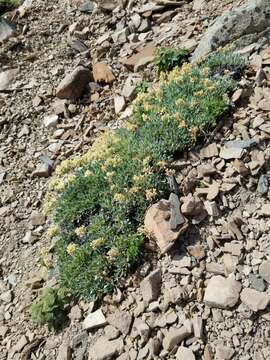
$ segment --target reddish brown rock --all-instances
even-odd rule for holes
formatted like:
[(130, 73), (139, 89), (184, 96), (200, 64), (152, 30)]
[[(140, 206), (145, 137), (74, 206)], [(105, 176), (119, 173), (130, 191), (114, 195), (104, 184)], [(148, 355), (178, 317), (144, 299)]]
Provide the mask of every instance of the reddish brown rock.
[(185, 223), (175, 230), (170, 230), (170, 215), (171, 217), (170, 208), (170, 203), (166, 200), (160, 200), (159, 202), (151, 206), (148, 210), (145, 217), (145, 227), (148, 233), (152, 236), (161, 252), (164, 253), (168, 251), (179, 237), (187, 228), (187, 221)]
[(153, 60), (156, 49), (156, 47), (154, 46), (147, 46), (142, 49), (135, 54), (129, 57), (124, 59), (121, 61), (129, 70), (133, 71), (138, 68), (140, 68)]
[(110, 68), (103, 62), (98, 62), (94, 64), (93, 65), (93, 77), (95, 82), (110, 84), (115, 80), (115, 77)]

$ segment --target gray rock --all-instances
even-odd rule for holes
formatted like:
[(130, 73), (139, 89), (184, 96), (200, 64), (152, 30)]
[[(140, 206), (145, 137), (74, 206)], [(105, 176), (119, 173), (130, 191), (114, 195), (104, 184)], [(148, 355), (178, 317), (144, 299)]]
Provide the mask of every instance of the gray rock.
[(201, 40), (193, 55), (193, 60), (197, 60), (220, 47), (240, 38), (244, 35), (255, 34), (259, 33), (267, 29), (270, 25), (270, 4), (269, 0), (250, 0), (242, 6), (226, 12), (221, 16), (217, 18), (215, 22), (210, 26)]
[(6, 40), (10, 37), (14, 35), (16, 31), (16, 27), (15, 23), (8, 20), (4, 18), (0, 17), (0, 42), (2, 42)]
[(225, 147), (228, 148), (246, 149), (252, 146), (253, 145), (257, 144), (257, 141), (253, 139), (249, 139), (251, 140), (236, 140), (228, 141), (225, 143)]
[(260, 265), (259, 269), (259, 273), (262, 278), (268, 283), (270, 283), (270, 261), (265, 261)]
[(94, 3), (90, 1), (86, 1), (80, 5), (79, 10), (84, 13), (92, 13), (95, 7)]
[(261, 193), (262, 194), (266, 194), (268, 192), (269, 182), (268, 184), (268, 179), (266, 175), (261, 175), (258, 182), (257, 188), (257, 192)]
[(170, 222), (169, 220), (170, 228), (171, 230), (175, 230), (177, 229), (179, 225), (181, 225), (185, 223), (185, 219), (181, 212), (180, 211), (180, 203), (179, 199), (177, 195), (173, 193), (171, 193), (169, 198), (170, 206)]
[(44, 118), (43, 123), (44, 121), (44, 126), (47, 128), (55, 128), (57, 126), (58, 122), (58, 115), (52, 114), (53, 115), (49, 115)]
[(233, 159), (238, 159), (242, 158), (243, 154), (244, 154), (244, 150), (240, 148), (236, 148), (230, 147), (232, 148), (223, 147), (220, 152), (220, 157), (226, 160)]
[(255, 274), (251, 273), (249, 276), (250, 287), (258, 291), (263, 292), (265, 289), (265, 283), (263, 279)]
[(205, 304), (210, 307), (214, 307), (224, 309), (226, 309), (234, 307), (238, 301), (241, 289), (241, 283), (231, 278), (225, 278), (221, 276), (215, 276), (210, 279), (205, 292), (204, 299)]
[(157, 269), (149, 274), (145, 279), (141, 282), (140, 287), (142, 293), (143, 299), (146, 304), (148, 304), (152, 301), (156, 300), (159, 297), (161, 288), (161, 281), (162, 281), (160, 269)]

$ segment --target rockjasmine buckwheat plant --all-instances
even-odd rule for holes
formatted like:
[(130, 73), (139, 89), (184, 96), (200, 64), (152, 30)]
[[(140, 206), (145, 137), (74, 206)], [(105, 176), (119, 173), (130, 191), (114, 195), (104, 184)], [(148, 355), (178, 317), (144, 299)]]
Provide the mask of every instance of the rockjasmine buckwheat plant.
[(56, 237), (56, 251), (61, 283), (77, 295), (92, 298), (97, 298), (113, 291), (139, 261), (143, 252), (145, 232), (142, 226), (145, 212), (149, 206), (161, 198), (169, 195), (167, 176), (171, 176), (170, 164), (179, 152), (191, 148), (202, 133), (211, 129), (230, 106), (229, 94), (236, 88), (236, 83), (233, 79), (232, 71), (242, 72), (245, 64), (240, 57), (229, 53), (211, 55), (209, 58), (198, 64), (186, 64), (167, 73), (163, 74), (157, 86), (138, 95), (134, 102), (134, 114), (120, 129), (107, 132), (99, 138), (85, 155), (66, 160), (56, 169), (56, 174), (50, 185), (45, 206), (46, 213), (51, 215), (52, 225), (48, 232), (49, 236)]

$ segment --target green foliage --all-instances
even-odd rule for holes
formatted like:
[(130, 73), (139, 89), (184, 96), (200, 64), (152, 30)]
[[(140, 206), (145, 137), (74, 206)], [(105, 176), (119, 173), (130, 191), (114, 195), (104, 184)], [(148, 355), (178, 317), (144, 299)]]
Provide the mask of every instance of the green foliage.
[(33, 304), (31, 308), (31, 312), (32, 320), (39, 325), (43, 325), (48, 324), (49, 328), (60, 329), (66, 320), (67, 316), (64, 307), (69, 299), (65, 290), (61, 289), (47, 288), (43, 293), (39, 299)]
[[(56, 197), (53, 215), (55, 225), (51, 234), (58, 236), (57, 247), (58, 263), (62, 284), (77, 294), (93, 298), (112, 291), (141, 258), (143, 241), (146, 234), (142, 227), (145, 211), (152, 203), (169, 194), (167, 178), (171, 174), (170, 163), (176, 154), (191, 147), (202, 133), (212, 128), (220, 117), (229, 107), (230, 102), (228, 95), (237, 85), (225, 71), (224, 77), (212, 71), (212, 65), (218, 64), (217, 55), (213, 55), (203, 63), (192, 65), (187, 64), (164, 75), (156, 88), (140, 93), (134, 102), (134, 115), (122, 127), (101, 137), (84, 156), (63, 162), (56, 171), (60, 176), (54, 180), (49, 198)], [(231, 64), (242, 64), (242, 59), (226, 53), (222, 58), (222, 65), (229, 70)]]
[(181, 66), (183, 62), (187, 60), (189, 54), (187, 50), (180, 48), (173, 49), (169, 48), (162, 47), (160, 48), (159, 48), (156, 54), (154, 62), (157, 67), (159, 72), (162, 72), (171, 71), (173, 68)]
[(149, 88), (149, 85), (147, 81), (141, 81), (141, 82), (137, 84), (136, 89), (136, 94), (142, 93), (146, 93)]

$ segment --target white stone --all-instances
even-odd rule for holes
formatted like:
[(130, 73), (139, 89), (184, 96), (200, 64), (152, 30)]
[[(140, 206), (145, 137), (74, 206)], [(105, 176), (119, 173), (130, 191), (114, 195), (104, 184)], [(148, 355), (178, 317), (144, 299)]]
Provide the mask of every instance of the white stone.
[(241, 283), (231, 278), (225, 278), (219, 275), (211, 278), (208, 284), (205, 292), (204, 299), (205, 304), (210, 307), (214, 307), (224, 309), (226, 309), (234, 307), (238, 301), (241, 289)]
[(58, 115), (53, 115), (55, 114), (47, 116), (46, 116), (43, 121), (44, 122), (44, 126), (47, 128), (55, 128), (57, 126), (58, 122)]
[(240, 297), (242, 302), (249, 307), (252, 311), (256, 312), (261, 310), (265, 310), (265, 308), (269, 305), (270, 301), (270, 297), (268, 294), (249, 288), (245, 288), (241, 293)]
[(193, 351), (188, 348), (181, 346), (180, 346), (176, 354), (176, 359), (179, 360), (196, 360), (194, 355)]
[(87, 315), (83, 322), (83, 328), (89, 330), (101, 327), (107, 324), (107, 321), (101, 309), (99, 309), (94, 312)]

